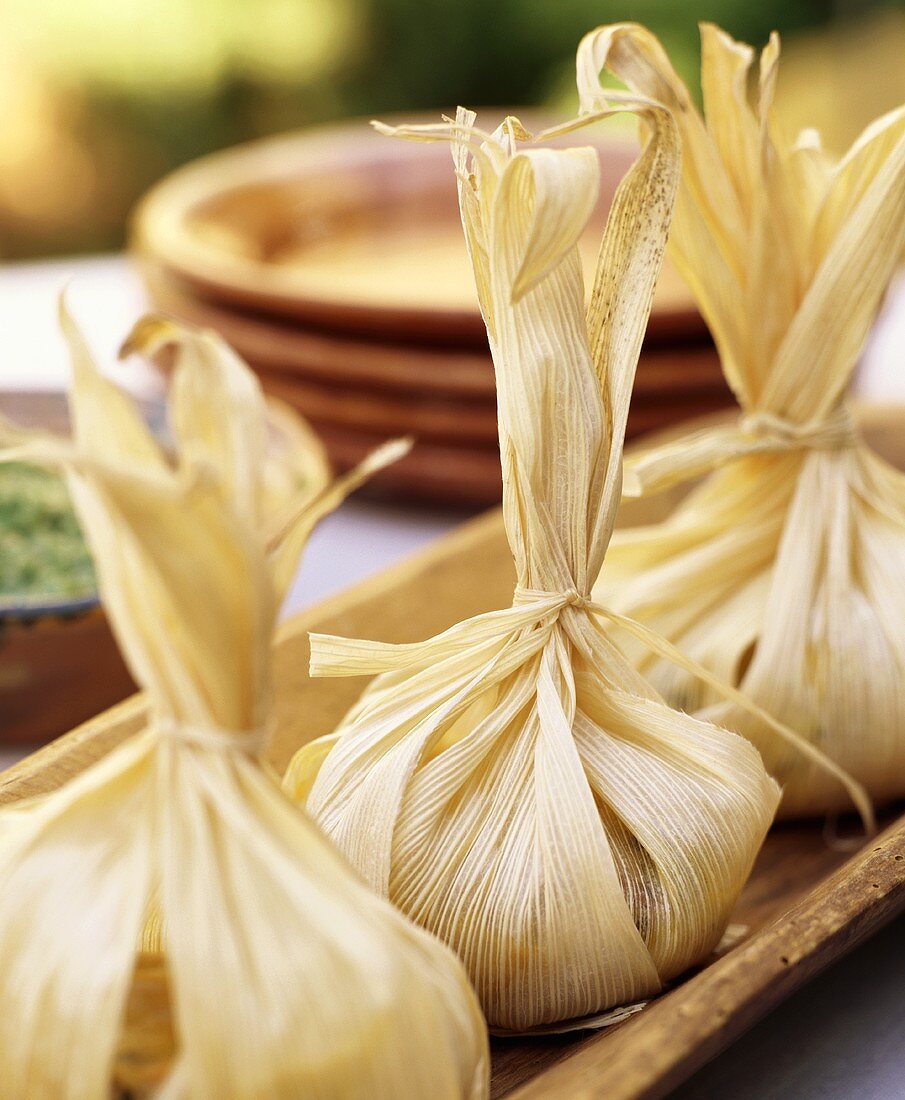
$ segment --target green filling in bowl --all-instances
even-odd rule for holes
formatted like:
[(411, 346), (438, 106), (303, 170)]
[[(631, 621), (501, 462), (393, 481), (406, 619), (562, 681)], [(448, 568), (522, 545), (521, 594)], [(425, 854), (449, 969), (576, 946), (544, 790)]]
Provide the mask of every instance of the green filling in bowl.
[(21, 463), (0, 464), (0, 599), (22, 601), (88, 596), (96, 592), (96, 580), (90, 555), (62, 479), (42, 469)]

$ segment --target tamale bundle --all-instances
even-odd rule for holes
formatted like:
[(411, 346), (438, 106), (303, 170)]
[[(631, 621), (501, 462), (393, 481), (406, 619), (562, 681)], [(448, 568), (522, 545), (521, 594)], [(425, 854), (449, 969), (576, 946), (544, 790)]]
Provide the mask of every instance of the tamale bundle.
[[(460, 964), (450, 952), (369, 891), (255, 758), (267, 733), (271, 699), (270, 645), (279, 604), (311, 526), (358, 481), (401, 450), (393, 446), (298, 508), (286, 505), (275, 515), (266, 502), (284, 477), (267, 471), (267, 410), (255, 376), (212, 335), (147, 321), (136, 330), (129, 346), (145, 349), (176, 339), (181, 349), (170, 392), (175, 456), (163, 452), (126, 396), (96, 370), (76, 328), (64, 313), (63, 324), (73, 357), (73, 441), (3, 427), (5, 455), (63, 469), (96, 561), (104, 604), (132, 671), (145, 692), (147, 717), (144, 729), (55, 792), (0, 813), (0, 1091), (9, 1100), (107, 1100), (114, 1081), (140, 1092), (155, 1086), (148, 1074), (159, 1074), (159, 1096), (225, 1100), (259, 1100), (263, 1097), (482, 1097), (487, 1091), (488, 1061), (484, 1020)], [(305, 447), (306, 433), (297, 424), (287, 433)]]
[[(600, 571), (621, 495), (621, 457), (630, 391), (661, 260), (679, 173), (678, 135), (669, 113), (641, 99), (616, 97), (598, 116), (629, 108), (641, 116), (647, 141), (610, 208), (587, 312), (578, 242), (597, 200), (599, 163), (593, 148), (545, 148), (540, 141), (570, 131), (572, 125), (531, 137), (510, 117), (493, 134), (479, 131), (469, 111), (444, 126), (398, 129), (404, 138), (451, 141), (465, 233), (497, 375), (505, 524), (519, 579), (511, 608), (473, 617), (422, 643), (398, 645), (311, 635), (313, 675), (378, 675), (335, 733), (300, 749), (287, 770), (286, 785), (374, 888), (455, 949), (464, 962), (492, 1027), (498, 1030), (562, 1029), (562, 1020), (593, 1026), (613, 1019), (607, 1011), (648, 997), (715, 947), (774, 813), (780, 794), (749, 741), (672, 709), (625, 659), (611, 636), (612, 613), (589, 602), (590, 584)], [(666, 651), (656, 638), (638, 627), (648, 643)]]
[[(791, 141), (780, 132), (772, 113), (780, 45), (775, 34), (760, 56), (758, 102), (749, 106), (748, 85), (754, 52), (710, 25), (702, 25), (703, 119), (654, 36), (640, 26), (626, 24), (600, 28), (581, 43), (578, 70), (583, 109), (592, 112), (606, 97), (597, 77), (604, 66), (638, 93), (648, 94), (673, 110), (683, 136), (683, 174), (670, 243), (672, 259), (687, 280), (714, 335), (726, 377), (741, 404), (741, 418), (641, 452), (626, 466), (625, 492), (636, 497), (705, 475), (663, 524), (616, 533), (595, 596), (668, 637), (678, 648), (799, 732), (856, 778), (879, 804), (905, 793), (905, 478), (869, 450), (855, 425), (846, 392), (859, 355), (905, 243), (905, 106), (873, 122), (836, 165), (824, 156), (813, 132)], [(638, 649), (637, 664), (669, 701), (745, 734), (759, 747), (769, 772), (782, 782), (784, 815), (820, 814), (842, 808), (846, 795), (831, 775), (777, 737), (771, 729), (688, 674)]]

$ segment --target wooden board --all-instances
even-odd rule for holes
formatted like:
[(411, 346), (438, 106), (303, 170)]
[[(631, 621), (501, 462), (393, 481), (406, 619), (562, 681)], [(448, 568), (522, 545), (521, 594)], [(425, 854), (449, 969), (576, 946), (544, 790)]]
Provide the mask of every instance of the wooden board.
[[(560, 1037), (494, 1040), (493, 1096), (635, 1099), (660, 1097), (721, 1050), (789, 994), (905, 908), (905, 816), (851, 855), (826, 846), (820, 825), (782, 825), (770, 834), (732, 920), (747, 926), (746, 936), (730, 951), (678, 983), (625, 1023), (604, 1031)], [(509, 603), (514, 574), (498, 511), (471, 522), (419, 555), (285, 623), (276, 644), (277, 723), (267, 757), (281, 771), (298, 745), (331, 729), (362, 688), (362, 680), (309, 680), (307, 674), (309, 629), (408, 642), (433, 634), (461, 618)], [(134, 697), (62, 738), (0, 776), (0, 804), (53, 790), (140, 727), (143, 715), (141, 697)], [(899, 418), (875, 422), (870, 434), (887, 454), (905, 454)], [(623, 521), (640, 522), (657, 518), (673, 503), (668, 499), (626, 506)]]

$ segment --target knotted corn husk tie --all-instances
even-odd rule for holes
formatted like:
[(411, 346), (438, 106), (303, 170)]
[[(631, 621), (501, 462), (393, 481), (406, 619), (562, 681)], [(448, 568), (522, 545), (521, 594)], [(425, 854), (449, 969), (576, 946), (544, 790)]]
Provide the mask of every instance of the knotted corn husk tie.
[[(256, 378), (215, 335), (151, 319), (136, 327), (129, 346), (147, 352), (174, 342), (179, 353), (169, 392), (175, 454), (164, 453), (127, 397), (99, 372), (66, 312), (61, 318), (73, 357), (72, 442), (0, 427), (6, 453), (63, 468), (95, 559), (105, 610), (148, 705), (146, 727), (48, 796), (0, 812), (0, 1095), (11, 1100), (106, 1100), (117, 1090), (175, 1100), (275, 1100), (431, 1096), (483, 1098), (489, 1088), (486, 1031), (479, 1007), (456, 957), (366, 889), (304, 813), (291, 804), (256, 755), (266, 739), (271, 710), (271, 649), (277, 614), (311, 527), (367, 475), (406, 451), (404, 444), (386, 446), (336, 483), (313, 485), (302, 500), (281, 499), (280, 487), (296, 483), (295, 471), (317, 469), (317, 457), (291, 454), (280, 472), (269, 469), (268, 410)], [(290, 423), (288, 446), (313, 446), (309, 431)]]
[(818, 451), (832, 452), (857, 447), (863, 442), (847, 404), (840, 403), (828, 417), (800, 423), (793, 422), (768, 411), (756, 410), (743, 414), (734, 425), (719, 425), (690, 434), (660, 446), (638, 450), (626, 460), (624, 470), (623, 497), (636, 498), (660, 492), (718, 469), (729, 463), (750, 455)]
[(577, 588), (572, 587), (560, 593), (554, 593), (517, 586), (514, 591), (513, 598), (513, 606), (529, 604), (533, 605), (542, 604), (548, 601), (552, 601), (554, 606), (584, 608), (588, 607), (591, 602), (590, 594), (581, 594)]
[(766, 411), (755, 411), (744, 414), (739, 421), (739, 431), (744, 436), (750, 436), (778, 451), (801, 449), (824, 450), (837, 450), (855, 446), (861, 441), (849, 408), (841, 404), (832, 416), (798, 424)]
[[(654, 35), (636, 24), (615, 24), (590, 33), (578, 51), (581, 108), (592, 113), (611, 93), (599, 82), (602, 69), (673, 110), (683, 137), (682, 179), (670, 241), (671, 259), (688, 283), (715, 339), (724, 374), (744, 413), (739, 424), (711, 427), (633, 456), (625, 471), (625, 495), (640, 496), (702, 477), (662, 524), (617, 531), (595, 592), (597, 600), (667, 636), (679, 649), (811, 741), (861, 783), (878, 804), (905, 794), (905, 478), (871, 451), (852, 426), (846, 397), (856, 364), (905, 245), (905, 106), (874, 120), (837, 164), (824, 154), (814, 131), (790, 141), (772, 117), (779, 67), (779, 39), (774, 34), (760, 56), (755, 95), (749, 98), (754, 52), (708, 23), (701, 25), (703, 116)], [(671, 703), (743, 733), (758, 745), (768, 769), (783, 785), (782, 815), (820, 814), (844, 809), (842, 790), (829, 776), (711, 688), (628, 640), (628, 655)]]
[(495, 1031), (562, 1030), (564, 1020), (596, 1027), (615, 1019), (610, 1008), (635, 1005), (709, 952), (719, 940), (780, 797), (749, 742), (670, 708), (627, 662), (587, 594), (604, 558), (620, 497), (622, 446), (632, 382), (664, 245), (680, 167), (674, 121), (645, 99), (617, 96), (600, 114), (628, 106), (642, 117), (645, 139), (641, 154), (614, 197), (586, 310), (578, 243), (597, 198), (599, 166), (594, 150), (539, 148), (516, 120), (508, 119), (492, 134), (477, 130), (473, 113), (462, 111), (446, 126), (401, 128), (403, 137), (451, 141), (463, 223), (496, 371), (506, 529), (519, 580), (511, 607), (475, 616), (426, 641), (398, 645), (312, 634), (311, 674), (376, 676), (334, 734), (305, 746), (291, 762), (284, 782), (370, 884), (460, 954)]
[(263, 752), (269, 742), (271, 731), (269, 726), (251, 730), (228, 730), (210, 726), (191, 725), (168, 717), (152, 719), (151, 723), (161, 738), (171, 739), (183, 745), (189, 745), (216, 751), (242, 754), (254, 758)]

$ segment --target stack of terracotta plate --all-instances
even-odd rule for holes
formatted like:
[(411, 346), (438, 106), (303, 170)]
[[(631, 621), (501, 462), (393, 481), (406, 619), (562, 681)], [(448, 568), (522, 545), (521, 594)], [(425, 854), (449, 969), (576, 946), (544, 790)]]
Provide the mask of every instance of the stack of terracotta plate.
[[(266, 389), (301, 409), (321, 434), (338, 468), (348, 467), (385, 438), (403, 434), (417, 437), (412, 454), (382, 475), (376, 489), (399, 496), (472, 505), (493, 503), (500, 495), (493, 372), (461, 233), (449, 150), (443, 145), (413, 145), (381, 137), (360, 121), (243, 146), (196, 162), (167, 178), (147, 196), (136, 215), (134, 241), (152, 297), (164, 312), (217, 329), (258, 372)], [(679, 277), (667, 267), (660, 284), (637, 377), (628, 434), (635, 435), (726, 405), (731, 400), (703, 323)], [(635, 153), (631, 142), (595, 139), (601, 154), (602, 186), (600, 209), (588, 234), (587, 261), (592, 264), (611, 195)]]

